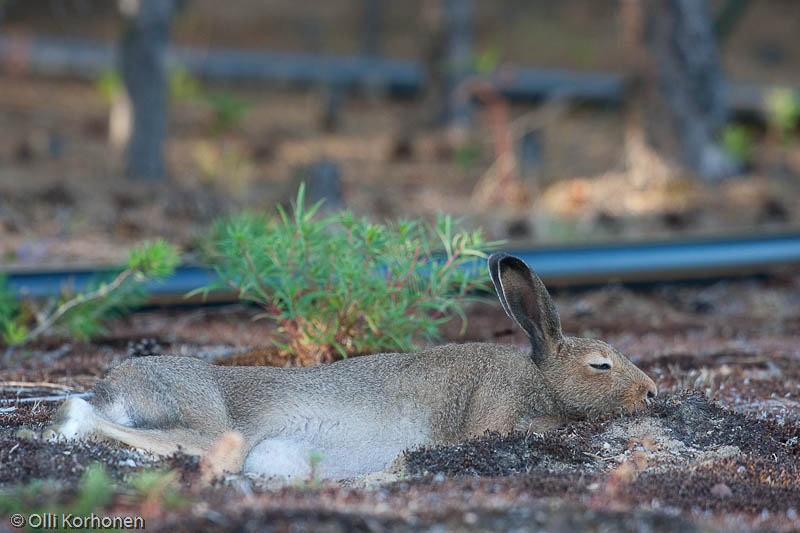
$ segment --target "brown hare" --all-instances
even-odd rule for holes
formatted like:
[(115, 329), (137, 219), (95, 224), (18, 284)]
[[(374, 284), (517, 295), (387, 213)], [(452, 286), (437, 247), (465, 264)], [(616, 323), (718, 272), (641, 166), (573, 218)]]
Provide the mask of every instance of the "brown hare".
[[(178, 451), (204, 456), (224, 433), (239, 432), (241, 445), (227, 468), (268, 475), (309, 476), (312, 453), (318, 456), (315, 472), (323, 477), (342, 479), (384, 469), (406, 449), (423, 446), (450, 444), (487, 432), (542, 431), (581, 417), (620, 410), (635, 411), (658, 393), (653, 381), (619, 352), (604, 342), (563, 336), (558, 313), (543, 283), (520, 258), (497, 252), (488, 259), (489, 272), (504, 310), (527, 333), (532, 349), (481, 343), (452, 344), (413, 353), (375, 354), (308, 368), (236, 367), (216, 366), (189, 357), (163, 356), (128, 359), (95, 385), (90, 401), (72, 397), (61, 406), (42, 437), (75, 439), (87, 436), (116, 440), (160, 455)], [(20, 432), (31, 437), (29, 429)]]

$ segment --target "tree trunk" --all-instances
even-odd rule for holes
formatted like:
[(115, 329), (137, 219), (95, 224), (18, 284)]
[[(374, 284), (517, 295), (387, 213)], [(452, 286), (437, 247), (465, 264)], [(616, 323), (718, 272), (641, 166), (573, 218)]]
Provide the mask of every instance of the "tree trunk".
[(473, 0), (444, 0), (444, 8), (446, 39), (445, 54), (446, 64), (447, 118), (449, 129), (457, 138), (465, 136), (470, 127), (472, 117), (471, 100), (471, 95), (463, 86), (464, 81), (468, 78), (471, 72), (472, 52), (473, 14), (474, 9)]
[(132, 109), (132, 129), (127, 148), (125, 176), (136, 179), (161, 180), (166, 175), (163, 157), (163, 143), (166, 135), (167, 121), (167, 90), (165, 58), (171, 25), (176, 9), (176, 2), (172, 0), (119, 0), (120, 10), (124, 17), (124, 25), (119, 54), (121, 71)]
[(623, 45), (628, 65), (628, 92), (626, 96), (626, 149), (630, 171), (637, 185), (668, 178), (685, 170), (706, 180), (715, 180), (731, 172), (731, 164), (713, 143), (713, 135), (726, 119), (724, 83), (717, 52), (709, 0), (622, 0)]

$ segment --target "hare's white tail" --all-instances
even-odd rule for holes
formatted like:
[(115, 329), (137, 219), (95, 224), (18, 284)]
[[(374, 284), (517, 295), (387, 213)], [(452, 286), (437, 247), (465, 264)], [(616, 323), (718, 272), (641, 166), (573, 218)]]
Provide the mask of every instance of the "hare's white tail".
[(80, 439), (94, 432), (96, 416), (93, 406), (84, 399), (76, 397), (72, 397), (65, 401), (58, 410), (54, 417), (54, 423), (44, 431), (43, 437), (48, 438)]

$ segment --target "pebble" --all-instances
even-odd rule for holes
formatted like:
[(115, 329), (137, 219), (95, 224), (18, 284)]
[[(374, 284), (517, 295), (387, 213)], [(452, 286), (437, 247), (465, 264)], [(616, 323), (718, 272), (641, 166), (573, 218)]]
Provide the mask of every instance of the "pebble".
[(732, 496), (732, 492), (730, 488), (726, 484), (722, 483), (718, 483), (711, 488), (711, 494), (718, 497), (722, 498), (726, 498)]

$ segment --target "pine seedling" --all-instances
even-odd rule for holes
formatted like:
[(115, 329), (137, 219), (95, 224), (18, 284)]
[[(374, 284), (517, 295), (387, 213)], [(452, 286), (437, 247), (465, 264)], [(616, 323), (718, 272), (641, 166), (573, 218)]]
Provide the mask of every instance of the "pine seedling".
[(454, 316), (460, 316), (465, 329), (464, 301), (484, 298), (472, 295), (474, 291), (490, 289), (481, 258), (499, 243), (485, 242), (480, 231), (469, 232), (457, 229), (457, 223), (449, 216), (440, 215), (434, 225), (408, 219), (389, 224), (376, 224), (344, 210), (323, 219), (317, 215), (321, 202), (307, 208), (304, 201), (305, 189), (302, 184), (290, 211), (279, 207), (275, 216), (249, 212), (214, 223), (207, 245), (209, 262), (215, 267), (221, 281), (195, 292), (205, 294), (214, 289), (234, 289), (241, 299), (258, 304), (264, 311), (256, 317), (275, 320), (284, 338), (274, 342), (304, 365), (325, 362), (355, 354), (414, 350), (423, 342), (439, 340), (439, 327)]
[(45, 333), (63, 332), (79, 339), (89, 339), (104, 331), (104, 324), (142, 302), (146, 298), (145, 283), (160, 280), (172, 274), (179, 261), (178, 249), (160, 238), (133, 249), (129, 252), (126, 268), (108, 278), (95, 282), (86, 291), (75, 294), (65, 294), (52, 309), (33, 314), (41, 316), (36, 325), (29, 329), (28, 314), (23, 313), (14, 295), (0, 279), (0, 325), (3, 343), (7, 346), (5, 358), (7, 364), (14, 349), (23, 346)]

